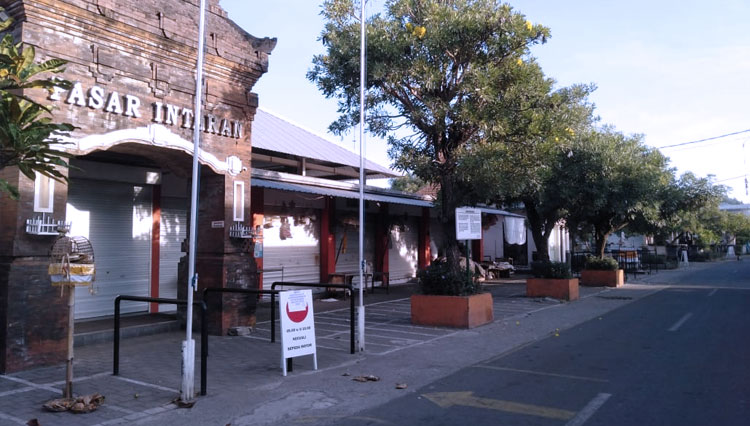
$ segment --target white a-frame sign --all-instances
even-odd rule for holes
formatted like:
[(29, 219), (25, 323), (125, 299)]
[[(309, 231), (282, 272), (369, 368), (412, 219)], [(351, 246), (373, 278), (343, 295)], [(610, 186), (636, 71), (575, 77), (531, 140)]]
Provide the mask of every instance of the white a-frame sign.
[(287, 376), (287, 359), (305, 355), (313, 354), (314, 367), (317, 371), (317, 360), (312, 291), (306, 288), (306, 290), (286, 291), (279, 293), (279, 304), (282, 353), (281, 362), (284, 376)]

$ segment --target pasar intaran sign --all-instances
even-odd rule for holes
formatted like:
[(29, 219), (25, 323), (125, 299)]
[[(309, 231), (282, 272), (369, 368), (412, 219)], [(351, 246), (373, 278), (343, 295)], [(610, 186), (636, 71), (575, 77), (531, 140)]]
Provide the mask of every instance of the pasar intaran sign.
[[(86, 92), (80, 82), (76, 82), (72, 88), (66, 93), (65, 89), (55, 88), (48, 99), (55, 101), (63, 101), (68, 104), (80, 107), (87, 107), (91, 109), (133, 118), (142, 118), (142, 103), (139, 97), (129, 94), (122, 95), (116, 91), (106, 92), (101, 86), (92, 86)], [(153, 122), (169, 126), (178, 126), (185, 129), (194, 129), (194, 110), (158, 101), (151, 104), (151, 118)], [(243, 124), (238, 120), (233, 120), (206, 113), (201, 118), (201, 128), (204, 132), (230, 138), (239, 139), (243, 138)]]

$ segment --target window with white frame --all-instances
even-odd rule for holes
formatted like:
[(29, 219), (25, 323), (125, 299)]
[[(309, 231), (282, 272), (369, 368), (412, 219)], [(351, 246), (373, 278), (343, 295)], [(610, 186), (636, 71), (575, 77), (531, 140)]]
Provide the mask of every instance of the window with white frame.
[(34, 211), (42, 213), (53, 213), (54, 193), (54, 180), (48, 176), (46, 176), (37, 172), (35, 179), (34, 206)]
[(244, 181), (234, 181), (234, 202), (233, 211), (234, 221), (244, 221), (244, 206), (245, 202)]

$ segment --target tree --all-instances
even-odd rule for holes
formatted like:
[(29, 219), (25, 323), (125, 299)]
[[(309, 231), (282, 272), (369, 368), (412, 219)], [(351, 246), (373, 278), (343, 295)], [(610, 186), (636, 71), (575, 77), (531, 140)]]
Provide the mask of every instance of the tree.
[[(61, 137), (75, 128), (69, 123), (55, 124), (49, 115), (52, 109), (39, 103), (25, 95), (29, 90), (40, 89), (51, 91), (55, 87), (70, 88), (71, 84), (67, 81), (49, 77), (44, 79), (37, 78), (43, 73), (62, 73), (65, 61), (58, 59), (35, 62), (35, 47), (15, 43), (12, 35), (6, 34), (0, 42), (0, 171), (6, 167), (15, 166), (28, 178), (35, 179), (35, 172), (61, 181), (67, 178), (58, 168), (67, 166), (65, 159), (71, 157), (67, 153), (57, 150), (54, 145), (62, 143)], [(0, 192), (7, 192), (14, 200), (19, 197), (18, 189), (5, 180), (0, 178)], [(6, 19), (0, 26), (0, 31), (7, 29), (12, 23), (12, 19)]]
[(425, 182), (417, 177), (410, 174), (405, 175), (397, 178), (391, 179), (391, 189), (412, 194), (416, 193), (425, 186)]
[[(552, 91), (553, 81), (544, 77), (538, 68), (536, 78), (530, 79), (523, 96), (514, 107), (509, 109), (513, 114), (513, 131), (501, 138), (477, 145), (462, 159), (460, 171), (466, 175), (461, 181), (471, 182), (477, 198), (484, 196), (487, 203), (496, 205), (523, 204), (539, 260), (549, 260), (548, 241), (552, 231), (564, 215), (567, 200), (561, 198), (554, 188), (561, 184), (559, 176), (554, 174), (552, 164), (560, 159), (560, 153), (567, 153), (572, 140), (587, 129), (593, 121), (593, 107), (586, 99), (594, 89), (593, 85), (577, 85)], [(537, 66), (533, 63), (527, 63), (529, 69)], [(579, 182), (569, 182), (568, 185), (575, 185)], [(467, 192), (473, 188), (464, 188)]]
[[(560, 182), (551, 189), (568, 201), (565, 218), (571, 230), (593, 233), (596, 253), (603, 258), (607, 240), (610, 235), (627, 227), (634, 232), (646, 232), (659, 225), (661, 218), (661, 195), (671, 182), (673, 173), (667, 166), (667, 159), (659, 151), (650, 149), (644, 145), (640, 135), (627, 136), (608, 126), (601, 129), (593, 129), (574, 142), (568, 153), (560, 153), (554, 174), (560, 178), (552, 182)], [(568, 182), (579, 182), (569, 186)]]
[[(506, 134), (511, 128), (507, 113), (507, 98), (524, 95), (515, 91), (527, 76), (528, 70), (523, 64), (531, 45), (545, 42), (549, 34), (548, 28), (528, 22), (523, 15), (496, 0), (386, 0), (383, 14), (374, 15), (367, 24), (367, 130), (377, 135), (389, 137), (390, 153), (397, 167), (441, 188), (439, 197), (440, 219), (446, 232), (444, 251), (451, 270), (458, 274), (458, 250), (453, 223), (455, 208), (469, 201), (458, 188), (460, 182), (456, 172), (461, 150), (486, 139)], [(360, 25), (353, 0), (326, 0), (322, 12), (327, 22), (320, 38), (328, 51), (315, 57), (308, 78), (317, 84), (325, 96), (338, 98), (341, 116), (329, 129), (338, 134), (357, 124), (359, 105), (359, 67)]]
[(686, 232), (693, 234), (703, 235), (703, 241), (712, 241), (721, 234), (714, 230), (709, 230), (709, 223), (713, 223), (720, 215), (718, 208), (720, 201), (726, 197), (726, 187), (713, 184), (710, 178), (699, 178), (690, 172), (682, 174), (679, 179), (673, 179), (668, 186), (663, 189), (660, 195), (661, 200), (660, 213), (662, 221), (656, 229), (652, 232), (658, 240), (667, 240), (669, 236), (678, 237)]

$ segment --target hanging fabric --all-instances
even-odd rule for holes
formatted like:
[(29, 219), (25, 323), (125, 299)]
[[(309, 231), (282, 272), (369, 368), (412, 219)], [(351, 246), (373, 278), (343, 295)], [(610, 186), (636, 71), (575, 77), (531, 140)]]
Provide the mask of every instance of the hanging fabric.
[(526, 243), (526, 230), (524, 218), (505, 216), (504, 219), (504, 229), (505, 241), (509, 244), (514, 244), (521, 245)]

